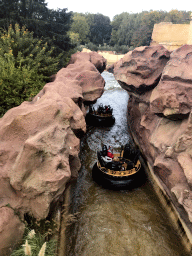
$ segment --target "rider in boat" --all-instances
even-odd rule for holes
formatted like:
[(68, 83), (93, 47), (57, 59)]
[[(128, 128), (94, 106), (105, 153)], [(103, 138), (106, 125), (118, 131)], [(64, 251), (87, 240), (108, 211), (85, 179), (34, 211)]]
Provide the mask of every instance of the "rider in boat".
[(113, 153), (113, 149), (110, 145), (107, 151), (107, 156), (113, 159), (114, 157)]

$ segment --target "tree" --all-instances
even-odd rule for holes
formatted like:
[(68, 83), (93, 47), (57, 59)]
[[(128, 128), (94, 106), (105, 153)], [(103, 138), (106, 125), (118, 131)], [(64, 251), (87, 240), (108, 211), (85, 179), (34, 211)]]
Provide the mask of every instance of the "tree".
[[(110, 18), (101, 14), (93, 14), (91, 21), (90, 30), (90, 41), (95, 44), (97, 45), (107, 43), (107, 44), (110, 42), (112, 27), (110, 23)], [(91, 17), (91, 15), (89, 15), (89, 20)]]
[(169, 21), (175, 24), (179, 24), (187, 22), (185, 20), (184, 22), (183, 16), (183, 12), (176, 10), (171, 10), (167, 15), (167, 21)]
[(138, 21), (138, 25), (134, 32), (132, 36), (131, 43), (131, 45), (135, 47), (143, 45), (150, 45), (152, 32), (153, 30), (154, 24), (157, 23), (161, 22), (165, 17), (165, 13), (163, 12), (155, 11), (152, 11), (148, 12), (143, 12), (142, 15), (138, 16), (137, 18), (139, 22)]
[(4, 29), (8, 29), (9, 25), (14, 22), (18, 22), (19, 14), (19, 10), (18, 6), (19, 0), (0, 0), (0, 27)]
[(112, 26), (112, 30), (110, 44), (114, 46), (116, 44), (118, 44), (119, 38), (118, 33), (119, 35), (118, 31), (122, 22), (124, 15), (126, 15), (126, 13), (121, 13), (123, 14), (117, 15), (115, 16), (111, 24)]
[(72, 43), (72, 44), (77, 45), (79, 45), (81, 41), (80, 42), (80, 37), (79, 33), (74, 33), (76, 32), (69, 31), (68, 34)]
[(85, 16), (86, 15), (84, 15), (80, 13), (74, 13), (72, 20), (72, 22), (70, 30), (70, 35), (74, 37), (75, 33), (76, 35), (76, 40), (77, 38), (77, 33), (78, 35), (78, 39), (77, 43), (79, 43), (84, 44), (89, 42), (89, 40), (88, 36), (90, 32), (90, 28)]

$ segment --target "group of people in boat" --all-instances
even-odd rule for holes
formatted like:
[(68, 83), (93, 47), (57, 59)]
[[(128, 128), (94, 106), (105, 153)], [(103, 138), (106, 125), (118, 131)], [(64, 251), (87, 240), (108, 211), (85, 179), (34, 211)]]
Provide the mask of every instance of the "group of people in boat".
[(96, 110), (91, 104), (89, 107), (89, 112), (90, 114), (101, 115), (112, 115), (113, 109), (108, 105), (106, 105), (100, 104)]
[(123, 148), (122, 147), (123, 153), (123, 155), (120, 154), (118, 160), (114, 161), (113, 160), (114, 158), (113, 149), (110, 145), (107, 149), (107, 146), (103, 144), (102, 151), (98, 151), (97, 156), (98, 154), (98, 159), (101, 165), (102, 166), (111, 169), (121, 170), (122, 169), (122, 165), (125, 161), (127, 163), (127, 167), (129, 168), (133, 168), (137, 161), (140, 153), (139, 150), (129, 144), (126, 144), (123, 150)]

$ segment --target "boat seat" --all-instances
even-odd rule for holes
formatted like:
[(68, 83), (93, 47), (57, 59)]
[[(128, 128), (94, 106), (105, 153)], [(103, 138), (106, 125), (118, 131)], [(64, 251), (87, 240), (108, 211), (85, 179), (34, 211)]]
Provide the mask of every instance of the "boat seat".
[(97, 151), (97, 156), (99, 163), (100, 161), (101, 166), (105, 166), (105, 161), (104, 163), (102, 152), (101, 151)]
[(137, 150), (135, 152), (134, 160), (133, 158), (133, 163), (136, 164), (138, 159), (139, 159), (140, 152), (141, 151)]
[(104, 157), (107, 156), (107, 146), (105, 145), (103, 145), (101, 153), (103, 157), (104, 155)]
[(123, 157), (123, 158), (128, 159), (130, 159), (130, 156), (131, 148), (129, 144), (126, 144), (124, 148)]
[(135, 164), (136, 164), (140, 154), (140, 151), (134, 147), (128, 144), (126, 144), (124, 150), (123, 158), (128, 159), (129, 159)]

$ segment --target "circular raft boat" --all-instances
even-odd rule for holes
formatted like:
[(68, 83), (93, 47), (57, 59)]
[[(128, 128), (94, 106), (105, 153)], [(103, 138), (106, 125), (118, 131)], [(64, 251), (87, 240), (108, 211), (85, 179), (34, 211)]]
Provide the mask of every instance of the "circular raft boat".
[(94, 107), (90, 106), (89, 111), (86, 116), (85, 119), (87, 124), (93, 126), (111, 126), (115, 123), (115, 119), (112, 113), (113, 111), (113, 109), (108, 105), (103, 106), (101, 103), (98, 108), (98, 109), (95, 110)]
[(119, 153), (113, 155), (113, 158), (107, 156), (107, 148), (104, 144), (102, 151), (98, 151), (97, 154), (98, 160), (93, 167), (92, 172), (92, 177), (94, 181), (103, 187), (116, 190), (127, 189), (132, 189), (142, 185), (145, 180), (145, 173), (143, 168), (139, 159), (139, 150), (132, 147), (128, 144), (126, 144), (123, 150)]

